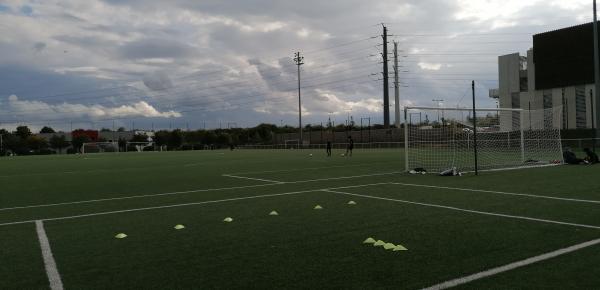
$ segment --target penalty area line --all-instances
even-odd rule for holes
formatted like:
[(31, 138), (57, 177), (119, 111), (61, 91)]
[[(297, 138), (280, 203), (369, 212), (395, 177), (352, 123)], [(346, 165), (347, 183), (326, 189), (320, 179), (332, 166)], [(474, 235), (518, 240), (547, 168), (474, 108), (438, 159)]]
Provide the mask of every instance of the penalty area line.
[(333, 190), (340, 189), (345, 189), (367, 187), (372, 186), (385, 185), (390, 184), (386, 182), (384, 183), (376, 183), (329, 188), (311, 189), (307, 190), (290, 192), (242, 197), (197, 202), (176, 204), (161, 206), (148, 207), (119, 210), (93, 213), (69, 216), (56, 217), (52, 218), (41, 218), (34, 220), (27, 220), (4, 223), (0, 223), (0, 226), (7, 226), (31, 223), (36, 223), (39, 221), (53, 221), (73, 219), (114, 214), (134, 212), (155, 210), (160, 209), (165, 209), (182, 207), (199, 205), (212, 204), (245, 200), (284, 196), (295, 195), (303, 193), (316, 192), (324, 191), (329, 189)]
[(334, 189), (326, 189), (321, 191), (345, 195), (374, 199), (394, 202), (428, 207), (444, 209), (463, 212), (476, 214), (483, 215), (515, 219), (546, 223), (562, 225), (575, 227), (595, 229), (600, 231), (600, 226), (573, 223), (565, 222), (543, 219), (528, 217), (489, 212), (465, 209), (456, 207), (433, 204), (397, 199), (381, 197), (337, 191)]
[(106, 202), (122, 200), (149, 198), (178, 195), (183, 194), (188, 194), (205, 192), (218, 191), (238, 190), (243, 189), (256, 188), (273, 186), (285, 184), (290, 184), (309, 183), (322, 181), (339, 180), (358, 178), (399, 174), (403, 172), (393, 172), (389, 173), (383, 173), (363, 175), (349, 176), (338, 177), (317, 179), (294, 181), (263, 184), (230, 187), (216, 188), (200, 189), (183, 191), (149, 194), (137, 195), (120, 197), (96, 199), (66, 202), (46, 204), (30, 205), (12, 207), (4, 208), (0, 208), (0, 212), (7, 211), (27, 209), (71, 205)]
[(488, 193), (494, 194), (505, 195), (517, 196), (534, 198), (555, 200), (585, 203), (600, 204), (600, 201), (596, 200), (577, 199), (571, 198), (566, 198), (551, 196), (540, 195), (530, 194), (516, 193), (497, 191), (485, 190), (464, 188), (448, 187), (443, 186), (425, 185), (419, 184), (399, 183), (395, 183), (395, 182), (390, 184), (412, 187), (417, 187), (437, 189), (451, 190), (471, 192)]
[(49, 282), (50, 289), (55, 290), (60, 290), (64, 289), (62, 281), (54, 258), (52, 252), (50, 244), (45, 230), (44, 225), (42, 220), (35, 220), (36, 228), (44, 263), (46, 272)]
[(463, 277), (451, 280), (425, 288), (423, 290), (439, 290), (451, 288), (477, 280), (496, 275), (505, 272), (536, 263), (537, 263), (563, 255), (577, 251), (586, 248), (600, 244), (600, 239), (597, 239), (586, 242), (540, 255), (532, 257), (505, 265)]
[(266, 182), (278, 184), (282, 184), (286, 182), (284, 182), (278, 181), (265, 179), (255, 178), (246, 177), (233, 175), (228, 174), (224, 174), (221, 176), (232, 178), (249, 180)]

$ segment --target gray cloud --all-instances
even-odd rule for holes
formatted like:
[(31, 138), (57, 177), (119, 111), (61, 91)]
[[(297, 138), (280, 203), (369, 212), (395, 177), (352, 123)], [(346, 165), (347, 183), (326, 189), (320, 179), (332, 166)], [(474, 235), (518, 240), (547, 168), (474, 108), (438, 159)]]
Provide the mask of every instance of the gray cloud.
[[(380, 1), (344, 0), (269, 1), (265, 0), (232, 1), (138, 0), (93, 0), (84, 5), (75, 0), (64, 0), (57, 4), (50, 1), (31, 2), (31, 13), (20, 13), (21, 6), (0, 5), (0, 27), (7, 27), (0, 42), (0, 66), (6, 68), (29, 67), (22, 80), (34, 79), (42, 85), (35, 87), (28, 81), (10, 83), (11, 92), (31, 91), (31, 96), (43, 96), (50, 92), (69, 92), (73, 87), (52, 80), (84, 75), (102, 87), (108, 82), (135, 86), (137, 90), (97, 96), (94, 101), (114, 106), (131, 104), (146, 98), (159, 108), (189, 110), (198, 110), (189, 114), (190, 122), (201, 118), (212, 120), (231, 118), (234, 111), (239, 124), (250, 125), (264, 121), (277, 122), (281, 119), (294, 120), (297, 103), (295, 94), (296, 68), (291, 59), (295, 51), (302, 51), (306, 58), (302, 70), (307, 122), (323, 120), (328, 112), (343, 112), (353, 106), (353, 114), (372, 116), (375, 121), (382, 116), (376, 112), (381, 94), (381, 84), (368, 75), (381, 72), (380, 58), (371, 56), (381, 53), (380, 38), (364, 40), (382, 33), (378, 23), (386, 22), (393, 36), (390, 41), (399, 41), (402, 52), (401, 95), (404, 101), (429, 106), (432, 98), (445, 98), (448, 105), (467, 101), (463, 97), (471, 79), (478, 79), (478, 94), (483, 105), (491, 102), (485, 97), (486, 89), (495, 87), (497, 76), (496, 56), (517, 51), (524, 53), (531, 45), (531, 33), (544, 31), (589, 21), (587, 1), (441, 0), (384, 0)], [(69, 98), (88, 98), (84, 93)]]

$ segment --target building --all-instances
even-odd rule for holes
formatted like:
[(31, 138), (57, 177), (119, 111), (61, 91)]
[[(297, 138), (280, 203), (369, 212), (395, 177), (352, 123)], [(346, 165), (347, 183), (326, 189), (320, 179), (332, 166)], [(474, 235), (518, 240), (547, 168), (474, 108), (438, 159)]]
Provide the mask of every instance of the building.
[[(539, 34), (533, 36), (533, 48), (527, 51), (527, 55), (523, 56), (518, 53), (503, 55), (498, 58), (499, 88), (490, 91), (490, 97), (498, 99), (500, 108), (518, 108), (533, 112), (540, 112), (546, 108), (546, 114), (553, 114), (552, 123), (541, 124), (542, 114), (535, 114), (532, 122), (538, 126), (551, 126), (562, 129), (581, 129), (592, 128), (593, 113), (595, 102), (591, 100), (594, 93), (594, 67), (593, 26), (591, 22), (581, 25), (575, 26)], [(503, 131), (520, 126), (514, 122), (516, 112), (501, 112), (500, 117), (500, 123)], [(526, 128), (528, 124), (521, 124)]]

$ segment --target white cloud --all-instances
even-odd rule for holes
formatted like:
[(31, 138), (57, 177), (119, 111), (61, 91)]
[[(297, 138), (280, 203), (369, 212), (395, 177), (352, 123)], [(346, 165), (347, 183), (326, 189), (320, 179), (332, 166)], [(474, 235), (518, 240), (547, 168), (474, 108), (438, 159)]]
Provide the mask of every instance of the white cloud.
[(422, 70), (428, 70), (437, 71), (441, 69), (443, 65), (440, 63), (435, 63), (419, 62), (418, 65)]
[(182, 114), (173, 110), (161, 112), (146, 102), (140, 101), (132, 104), (110, 107), (99, 105), (89, 105), (64, 103), (58, 104), (50, 104), (40, 101), (29, 101), (21, 100), (15, 95), (8, 96), (8, 107), (12, 113), (31, 119), (38, 119), (38, 116), (51, 114), (56, 116), (60, 116), (65, 118), (72, 117), (88, 117), (92, 119), (111, 118), (145, 117), (160, 118), (177, 118), (182, 116)]

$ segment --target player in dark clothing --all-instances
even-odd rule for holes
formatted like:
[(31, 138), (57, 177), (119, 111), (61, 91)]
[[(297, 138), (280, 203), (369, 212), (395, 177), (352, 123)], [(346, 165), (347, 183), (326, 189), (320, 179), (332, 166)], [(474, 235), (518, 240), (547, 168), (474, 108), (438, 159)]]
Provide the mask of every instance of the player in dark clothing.
[(326, 150), (327, 156), (330, 157), (331, 157), (332, 153), (332, 145), (331, 141), (327, 141)]
[(577, 165), (583, 163), (584, 160), (580, 159), (576, 157), (575, 153), (572, 152), (570, 148), (566, 148), (564, 152), (563, 153), (563, 157), (564, 161), (566, 164)]
[(589, 149), (590, 148), (585, 148), (584, 151), (586, 153), (586, 157), (583, 159), (589, 164), (595, 164), (599, 162), (599, 159), (597, 154)]
[(352, 156), (353, 146), (354, 148), (354, 142), (351, 136), (348, 136), (347, 146), (347, 150), (345, 155), (348, 156)]

